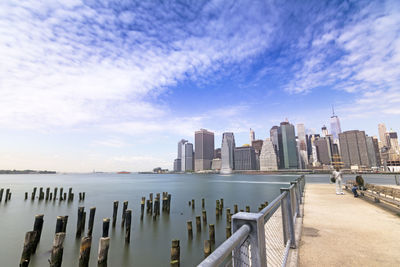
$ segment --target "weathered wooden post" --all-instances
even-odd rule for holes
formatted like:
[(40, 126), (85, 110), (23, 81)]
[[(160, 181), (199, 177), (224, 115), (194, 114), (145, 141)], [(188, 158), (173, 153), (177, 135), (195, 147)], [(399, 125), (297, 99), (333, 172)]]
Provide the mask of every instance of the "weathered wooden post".
[(132, 210), (127, 210), (126, 213), (126, 222), (125, 224), (126, 228), (125, 243), (130, 243), (131, 224), (132, 214)]
[(110, 238), (108, 237), (101, 237), (100, 240), (99, 244), (98, 257), (98, 266), (101, 267), (106, 267), (107, 265), (108, 254)]
[(62, 232), (63, 226), (63, 216), (57, 216), (56, 223), (56, 227), (55, 232), (56, 234)]
[(37, 248), (38, 243), (40, 242), (41, 236), (44, 220), (44, 215), (42, 214), (38, 214), (40, 215), (36, 215), (35, 218), (33, 230), (37, 232), (34, 242), (33, 248), (32, 249), (32, 253), (35, 253)]
[(246, 212), (250, 212), (250, 207), (248, 206), (246, 206)]
[(50, 192), (50, 200), (54, 199), (53, 198), (53, 194), (54, 193)]
[(11, 195), (12, 195), (11, 191), (8, 195), (8, 200), (11, 200)]
[(42, 198), (44, 193), (43, 192), (43, 187), (40, 187), (39, 190), (39, 200), (40, 200), (44, 199)]
[(83, 227), (82, 227), (84, 211), (84, 207), (78, 207), (77, 223), (76, 238), (80, 238), (81, 236), (82, 231)]
[(4, 188), (1, 188), (0, 191), (0, 203), (2, 200), (3, 196)]
[(50, 267), (61, 267), (62, 262), (63, 250), (63, 243), (65, 239), (65, 232), (61, 232), (56, 234), (54, 239), (52, 251), (50, 261), (49, 259)]
[(205, 258), (209, 256), (211, 253), (211, 244), (210, 240), (204, 240), (204, 256)]
[(81, 240), (80, 248), (79, 261), (79, 267), (87, 267), (89, 266), (89, 262), (90, 256), (91, 246), (92, 238), (90, 237), (83, 237)]
[(85, 199), (85, 192), (84, 191), (82, 196), (83, 198), (83, 202)]
[(29, 199), (28, 198), (28, 192), (25, 192), (25, 200)]
[(229, 223), (226, 228), (226, 239), (228, 239), (231, 235), (231, 227)]
[(103, 221), (102, 237), (108, 237), (109, 235), (109, 234), (110, 218), (104, 218)]
[(145, 197), (142, 197), (141, 202), (141, 214), (140, 219), (143, 220), (144, 213), (145, 203), (146, 200)]
[(67, 194), (65, 191), (63, 194), (63, 200), (66, 201), (67, 199)]
[(59, 200), (62, 201), (63, 199), (63, 187), (60, 188), (60, 193)]
[(234, 206), (234, 214), (238, 213), (238, 206), (236, 203)]
[(224, 200), (222, 197), (220, 200), (220, 206), (222, 210), (224, 206)]
[(206, 199), (202, 198), (202, 209), (206, 208), (205, 207), (205, 200)]
[(202, 212), (203, 224), (206, 225), (207, 223), (207, 217), (206, 210), (202, 210)]
[(72, 199), (72, 188), (70, 187), (68, 191), (68, 201), (71, 201)]
[(50, 187), (46, 188), (46, 195), (45, 198), (47, 202), (49, 200), (50, 192), (50, 188), (48, 188)]
[(31, 200), (34, 200), (36, 196), (37, 188), (38, 187), (34, 187), (33, 190), (31, 198)]
[(191, 202), (192, 209), (195, 209), (195, 201), (193, 198)]
[(169, 195), (166, 197), (168, 197), (167, 202), (167, 212), (170, 213), (170, 209), (171, 199), (171, 194), (167, 194)]
[(68, 218), (68, 216), (62, 216), (62, 232), (66, 233)]
[(112, 227), (115, 227), (116, 226), (117, 214), (118, 210), (118, 206), (119, 202), (118, 201), (114, 201), (113, 206), (113, 216)]
[(5, 202), (8, 202), (9, 198), (10, 190), (8, 187), (6, 190), (5, 198)]
[(171, 252), (171, 260), (170, 262), (171, 266), (179, 266), (180, 264), (180, 249), (179, 240), (174, 240), (172, 241)]
[(214, 224), (210, 224), (209, 227), (209, 238), (212, 243), (215, 243), (215, 229)]
[(187, 225), (188, 237), (190, 239), (192, 239), (193, 235), (192, 222), (193, 221), (187, 221)]
[(54, 196), (53, 201), (57, 200), (56, 199), (58, 188), (59, 187), (55, 187), (54, 189), (53, 196)]
[(196, 230), (197, 232), (201, 232), (201, 217), (200, 216), (196, 216)]
[(36, 231), (30, 231), (26, 233), (25, 238), (22, 255), (21, 258), (20, 262), (20, 266), (28, 266), (30, 261), (30, 257), (33, 252), (33, 248), (34, 246), (35, 240), (37, 233)]
[(96, 207), (91, 207), (90, 210), (88, 226), (88, 236), (92, 236), (93, 227), (95, 215), (96, 209)]
[(125, 223), (126, 210), (127, 210), (128, 205), (128, 201), (124, 201), (123, 203), (122, 218), (121, 227), (123, 227)]
[(227, 208), (226, 211), (226, 220), (228, 224), (229, 222), (231, 213), (230, 215), (230, 208)]

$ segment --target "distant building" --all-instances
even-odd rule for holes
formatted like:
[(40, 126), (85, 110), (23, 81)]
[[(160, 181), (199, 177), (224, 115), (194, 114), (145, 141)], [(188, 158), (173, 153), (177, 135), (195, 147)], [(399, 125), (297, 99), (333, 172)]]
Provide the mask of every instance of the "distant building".
[(314, 142), (316, 148), (318, 160), (321, 164), (326, 165), (331, 165), (332, 162), (330, 150), (330, 141), (328, 138), (324, 137), (316, 140)]
[(212, 165), (211, 169), (215, 171), (220, 171), (221, 169), (222, 164), (222, 160), (219, 158), (214, 158), (212, 161)]
[(250, 142), (249, 144), (253, 144), (252, 143), (255, 139), (255, 134), (254, 130), (253, 130), (250, 128), (249, 138)]
[(389, 160), (392, 161), (398, 161), (400, 158), (400, 150), (397, 133), (392, 131), (387, 133), (386, 132), (387, 138), (387, 142), (389, 149)]
[(326, 137), (324, 136), (328, 135), (328, 131), (326, 126), (324, 124), (323, 127), (321, 129), (322, 133), (322, 137)]
[(174, 168), (173, 166), (174, 172), (180, 172), (181, 170), (181, 159), (175, 159), (174, 162)]
[(238, 147), (234, 149), (234, 162), (235, 170), (255, 170), (256, 168), (256, 164), (255, 151), (253, 147), (249, 146), (244, 146), (242, 147)]
[(298, 138), (297, 139), (297, 143), (299, 159), (299, 166), (302, 170), (303, 169), (307, 168), (308, 163), (307, 144), (306, 136), (305, 132), (305, 128), (304, 124), (297, 124), (297, 134)]
[(218, 158), (221, 159), (221, 148), (218, 148), (214, 150), (214, 158)]
[(231, 173), (234, 168), (234, 157), (235, 141), (234, 134), (231, 132), (225, 132), (222, 137), (221, 152), (221, 161), (222, 159), (221, 166), (221, 173), (222, 173), (226, 174)]
[(339, 133), (339, 138), (341, 157), (344, 164), (344, 167), (349, 168), (352, 166), (364, 167), (368, 168), (370, 167), (370, 163), (368, 155), (366, 140), (365, 131), (351, 130), (353, 131), (346, 131), (340, 134)]
[(178, 143), (178, 150), (177, 159), (179, 159), (181, 163), (176, 166), (180, 166), (179, 169), (176, 170), (177, 172), (184, 171), (185, 161), (184, 152), (185, 154), (185, 143), (189, 142), (188, 141), (184, 139), (181, 139)]
[(298, 169), (298, 159), (297, 146), (295, 134), (294, 126), (288, 122), (281, 122), (278, 131), (279, 154), (280, 166), (281, 169)]
[(332, 107), (332, 115), (330, 119), (330, 121), (331, 135), (333, 136), (333, 140), (337, 145), (339, 138), (338, 136), (341, 132), (341, 128), (339, 119), (337, 115), (335, 115), (334, 110)]
[(200, 130), (195, 132), (195, 171), (211, 170), (211, 166), (214, 155), (214, 133), (208, 131), (204, 129), (200, 129)]
[(267, 138), (263, 143), (260, 155), (260, 161), (259, 159), (260, 165), (260, 170), (263, 171), (273, 171), (278, 170), (278, 165), (276, 153), (274, 146), (270, 138)]
[(382, 144), (382, 146), (384, 146), (388, 147), (387, 139), (386, 134), (387, 132), (386, 127), (384, 123), (380, 123), (379, 125), (378, 123), (378, 131), (380, 140)]
[(185, 152), (183, 156), (184, 160), (184, 167), (182, 164), (182, 171), (193, 171), (194, 169), (194, 160), (193, 153), (194, 155), (193, 148), (193, 144), (191, 143), (186, 143), (184, 148), (184, 152)]
[(259, 170), (260, 168), (260, 162), (259, 162), (261, 150), (263, 145), (263, 140), (254, 140), (251, 144), (251, 146), (255, 149), (256, 161), (256, 169)]
[(280, 166), (279, 151), (279, 146), (278, 133), (279, 127), (277, 126), (273, 126), (270, 130), (270, 139), (274, 147), (277, 157), (278, 166)]
[(371, 136), (366, 136), (367, 151), (370, 165), (372, 167), (379, 167), (380, 165), (380, 156), (378, 144), (378, 140), (375, 138)]

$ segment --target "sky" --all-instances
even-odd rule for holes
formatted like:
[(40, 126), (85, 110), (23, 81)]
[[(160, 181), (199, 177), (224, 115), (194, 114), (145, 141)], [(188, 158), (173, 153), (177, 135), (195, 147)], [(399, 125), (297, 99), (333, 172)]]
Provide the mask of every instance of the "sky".
[(177, 152), (177, 142), (183, 138), (194, 141), (194, 131), (203, 128), (214, 131), (216, 148), (220, 146), (222, 133), (229, 130), (235, 133), (236, 145), (249, 143), (249, 127), (255, 130), (256, 138), (263, 139), (268, 138), (270, 128), (287, 119), (293, 124), (304, 123), (308, 132), (318, 133), (324, 124), (328, 126), (333, 106), (340, 119), (343, 130), (365, 130), (368, 135), (378, 135), (377, 124), (384, 122), (389, 130), (400, 131), (400, 1), (222, 1), (133, 1), (129, 0), (13, 1), (0, 1), (0, 169), (35, 169), (65, 172), (116, 171), (146, 171), (158, 166), (171, 169)]

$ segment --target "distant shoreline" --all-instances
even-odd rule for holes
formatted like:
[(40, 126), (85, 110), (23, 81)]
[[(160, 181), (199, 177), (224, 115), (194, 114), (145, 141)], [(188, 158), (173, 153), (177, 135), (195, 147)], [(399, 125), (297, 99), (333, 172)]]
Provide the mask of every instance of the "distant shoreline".
[(0, 174), (55, 174), (58, 172), (54, 171), (50, 171), (44, 170), (46, 171), (27, 170), (0, 170)]

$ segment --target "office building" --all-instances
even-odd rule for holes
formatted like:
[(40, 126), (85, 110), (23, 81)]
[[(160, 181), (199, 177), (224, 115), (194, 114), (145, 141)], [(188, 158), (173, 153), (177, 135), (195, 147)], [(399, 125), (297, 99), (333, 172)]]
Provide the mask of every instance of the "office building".
[(225, 132), (222, 137), (221, 152), (221, 173), (226, 174), (231, 173), (234, 168), (234, 157), (235, 141), (234, 134), (231, 132)]
[(328, 131), (326, 126), (324, 124), (321, 129), (322, 135), (320, 136), (325, 137), (327, 134), (328, 136)]
[(261, 171), (274, 171), (278, 170), (278, 165), (276, 152), (273, 144), (270, 138), (267, 138), (263, 143), (261, 151), (260, 156), (259, 162)]
[(194, 155), (193, 148), (193, 144), (191, 143), (185, 143), (183, 156), (184, 160), (184, 165), (182, 165), (182, 171), (193, 171), (194, 169), (194, 160), (193, 153)]
[(351, 131), (346, 131), (340, 134), (339, 135), (339, 139), (341, 156), (342, 162), (343, 160), (344, 167), (349, 168), (353, 166), (356, 167), (361, 168), (365, 167), (369, 169), (370, 165), (367, 148), (365, 132), (363, 131), (353, 130)]
[(332, 159), (330, 151), (330, 139), (325, 137), (323, 137), (314, 141), (315, 146), (316, 148), (317, 158), (319, 163), (323, 165), (331, 165), (332, 161)]
[(174, 172), (180, 172), (181, 170), (181, 159), (175, 159), (174, 162), (174, 168), (173, 166)]
[(307, 168), (308, 162), (307, 143), (304, 124), (297, 124), (297, 144), (299, 159), (299, 166), (302, 170), (303, 169)]
[(400, 159), (400, 148), (399, 146), (397, 132), (395, 132), (391, 131), (386, 134), (387, 136), (387, 142), (389, 149), (388, 154), (389, 152), (389, 160), (392, 161), (396, 161)]
[(234, 149), (234, 162), (235, 170), (255, 170), (256, 168), (256, 162), (255, 151), (253, 147), (249, 146), (244, 146), (242, 147), (238, 147)]
[(270, 139), (274, 147), (277, 158), (278, 166), (280, 165), (279, 152), (279, 146), (278, 135), (278, 131), (279, 127), (277, 126), (273, 126), (270, 130)]
[(293, 125), (286, 121), (287, 122), (281, 122), (278, 131), (279, 156), (281, 170), (282, 169), (298, 169), (298, 159), (297, 146), (294, 127)]
[(249, 138), (250, 142), (250, 144), (249, 142), (250, 146), (255, 139), (255, 134), (254, 130), (250, 128)]
[(378, 128), (379, 138), (381, 142), (383, 148), (384, 147), (388, 147), (386, 132), (387, 133), (386, 127), (384, 123), (380, 123), (379, 125), (378, 123)]
[(251, 146), (255, 149), (256, 161), (256, 169), (259, 170), (260, 168), (260, 162), (259, 162), (261, 150), (263, 145), (263, 140), (254, 140), (253, 142), (252, 140)]
[[(181, 139), (178, 143), (178, 150), (177, 159), (181, 160), (180, 161), (180, 164), (176, 165), (180, 168), (175, 171), (181, 172), (179, 171), (184, 171), (185, 161), (185, 155), (184, 157), (185, 149), (185, 145), (188, 141), (184, 139)], [(182, 167), (179, 167), (180, 166)]]
[(195, 171), (211, 170), (211, 166), (214, 155), (214, 133), (206, 130), (207, 129), (199, 129), (201, 130), (195, 132)]
[(366, 136), (367, 151), (370, 165), (370, 167), (375, 167), (375, 168), (380, 166), (380, 159), (379, 154), (378, 140), (375, 138), (371, 136)]
[(330, 119), (330, 122), (331, 134), (333, 137), (333, 142), (337, 144), (338, 142), (339, 137), (338, 136), (341, 132), (341, 128), (339, 119), (337, 115), (335, 115), (333, 107), (332, 108), (332, 115)]

